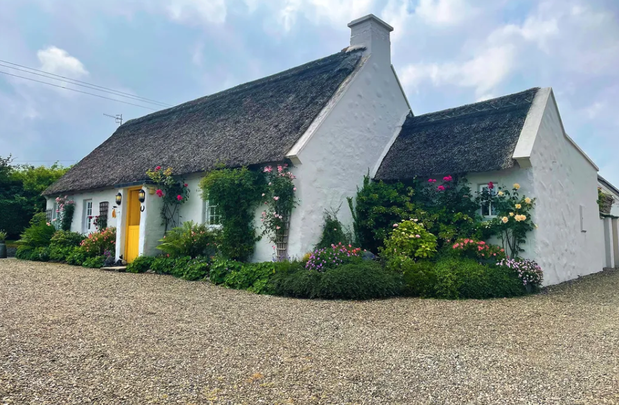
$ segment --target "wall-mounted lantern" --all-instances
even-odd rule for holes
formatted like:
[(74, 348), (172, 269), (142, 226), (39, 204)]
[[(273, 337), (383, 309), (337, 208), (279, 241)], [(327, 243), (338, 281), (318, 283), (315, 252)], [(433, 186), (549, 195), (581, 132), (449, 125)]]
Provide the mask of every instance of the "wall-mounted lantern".
[(143, 204), (145, 200), (146, 193), (145, 193), (144, 189), (140, 189), (138, 192), (138, 199), (141, 204), (140, 210), (142, 213), (145, 209), (145, 207)]
[(122, 194), (119, 192), (118, 192), (115, 197), (115, 201), (118, 206), (120, 206), (122, 201)]

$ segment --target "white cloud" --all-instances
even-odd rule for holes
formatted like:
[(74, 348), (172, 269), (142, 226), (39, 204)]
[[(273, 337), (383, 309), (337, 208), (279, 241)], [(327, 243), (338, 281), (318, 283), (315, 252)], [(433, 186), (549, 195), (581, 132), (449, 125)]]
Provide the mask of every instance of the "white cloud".
[(79, 78), (87, 76), (89, 74), (80, 60), (72, 56), (67, 51), (53, 46), (37, 51), (37, 56), (41, 65), (41, 70), (52, 73), (73, 78)]
[(413, 64), (406, 66), (402, 71), (401, 77), (404, 86), (416, 88), (428, 80), (435, 86), (452, 85), (474, 88), (478, 98), (482, 97), (490, 91), (494, 89), (506, 79), (512, 71), (515, 54), (515, 50), (511, 45), (493, 47), (485, 49), (477, 56), (461, 63), (447, 62), (448, 63)]
[(371, 13), (375, 5), (376, 0), (357, 0), (353, 1), (347, 0), (294, 0), (276, 1), (274, 0), (269, 3), (272, 10), (277, 10), (277, 21), (283, 28), (285, 32), (290, 31), (296, 22), (299, 15), (303, 16), (314, 24), (328, 24), (338, 27), (345, 27), (348, 22), (365, 15)]
[(420, 0), (415, 10), (415, 13), (429, 23), (439, 25), (451, 25), (459, 23), (477, 13), (478, 10), (464, 0)]
[(168, 15), (174, 20), (182, 22), (188, 22), (192, 24), (197, 23), (207, 23), (205, 24), (215, 23), (220, 24), (225, 22), (227, 13), (227, 8), (224, 0), (168, 0), (167, 9)]

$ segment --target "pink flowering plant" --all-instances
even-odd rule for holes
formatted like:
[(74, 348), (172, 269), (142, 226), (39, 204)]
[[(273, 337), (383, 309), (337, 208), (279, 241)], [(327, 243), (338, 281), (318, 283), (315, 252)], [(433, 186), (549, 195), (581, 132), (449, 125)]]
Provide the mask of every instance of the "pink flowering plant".
[(75, 202), (66, 195), (64, 197), (62, 196), (56, 197), (55, 201), (57, 206), (56, 211), (56, 218), (51, 220), (52, 225), (57, 229), (69, 231), (71, 226), (75, 209)]
[(535, 204), (535, 198), (528, 197), (520, 192), (521, 185), (516, 183), (510, 188), (503, 186), (498, 186), (490, 181), (487, 188), (478, 194), (477, 201), (482, 208), (482, 212), (492, 214), (488, 223), (492, 233), (498, 235), (502, 242), (503, 247), (510, 257), (515, 257), (524, 250), (522, 246), (526, 241), (527, 234), (537, 227), (532, 220), (532, 214)]
[(470, 238), (459, 238), (451, 247), (452, 252), (457, 255), (475, 259), (482, 262), (497, 262), (506, 258), (505, 249), (499, 246), (480, 241)]
[(318, 249), (311, 253), (310, 254), (305, 266), (306, 269), (321, 272), (327, 271), (329, 269), (337, 267), (341, 265), (362, 261), (363, 251), (359, 248), (355, 248), (351, 245), (345, 245), (340, 243), (336, 245), (334, 244), (329, 247)]
[(536, 289), (540, 287), (543, 281), (543, 272), (539, 264), (532, 260), (516, 258), (518, 259), (504, 259), (497, 263), (498, 266), (506, 267), (516, 272), (525, 287)]
[(180, 205), (184, 204), (189, 198), (190, 189), (184, 179), (173, 176), (173, 169), (170, 167), (164, 169), (160, 166), (156, 166), (153, 170), (147, 170), (146, 174), (152, 182), (155, 188), (155, 195), (163, 200), (162, 210), (161, 208), (162, 225), (164, 225), (164, 232), (167, 232), (169, 228), (175, 227), (180, 219), (179, 210), (180, 212)]
[(93, 232), (79, 244), (81, 246), (88, 256), (103, 256), (105, 251), (115, 251), (116, 233), (116, 228), (111, 227), (98, 232)]
[(384, 241), (385, 247), (379, 249), (382, 257), (389, 259), (396, 257), (419, 259), (428, 259), (433, 257), (437, 252), (437, 240), (436, 236), (429, 232), (421, 221), (417, 219), (409, 219), (393, 224), (393, 229), (389, 238)]
[(294, 184), (295, 177), (289, 170), (287, 164), (272, 166), (267, 166), (262, 169), (265, 178), (266, 186), (262, 196), (262, 203), (263, 211), (261, 212), (262, 232), (262, 236), (268, 236), (274, 244), (284, 235), (288, 228), (289, 218), (291, 212), (297, 204), (295, 197), (296, 188)]

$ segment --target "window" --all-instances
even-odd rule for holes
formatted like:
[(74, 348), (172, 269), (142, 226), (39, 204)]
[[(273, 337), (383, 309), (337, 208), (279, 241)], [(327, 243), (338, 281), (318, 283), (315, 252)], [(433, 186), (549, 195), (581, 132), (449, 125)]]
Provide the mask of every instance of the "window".
[(207, 225), (212, 226), (221, 227), (221, 213), (219, 207), (215, 205), (210, 205), (208, 201), (206, 201), (204, 207), (204, 221)]
[(101, 224), (105, 224), (107, 228), (109, 202), (105, 201), (99, 203), (99, 223)]
[(92, 224), (92, 212), (93, 204), (92, 200), (84, 200), (83, 213), (82, 227), (82, 231), (85, 235), (86, 234), (91, 232)]
[[(482, 198), (481, 208), (481, 213), (482, 217), (495, 217), (497, 214), (496, 209), (493, 205), (491, 201), (489, 201), (491, 197), (495, 196), (497, 191), (496, 186), (492, 189), (489, 189), (488, 183), (479, 185), (479, 192)], [(496, 184), (496, 181), (491, 183)]]

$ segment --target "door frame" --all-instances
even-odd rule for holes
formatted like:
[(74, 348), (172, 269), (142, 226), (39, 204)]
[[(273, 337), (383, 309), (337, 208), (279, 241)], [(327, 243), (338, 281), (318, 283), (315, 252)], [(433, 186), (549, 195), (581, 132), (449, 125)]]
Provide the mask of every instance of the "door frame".
[[(131, 196), (133, 191), (137, 191), (143, 188), (141, 186), (134, 186), (126, 189), (125, 193), (126, 197), (125, 210), (126, 214), (124, 215), (125, 219), (124, 230), (123, 228), (124, 235), (124, 239), (123, 256), (126, 261), (127, 258), (128, 238), (130, 222), (129, 220), (130, 210), (131, 212), (130, 205), (135, 202)], [(139, 226), (141, 227), (141, 217), (142, 213), (138, 210), (140, 217), (140, 222)], [(139, 238), (138, 240), (138, 252), (139, 250)], [(135, 200), (139, 203), (136, 196)]]

